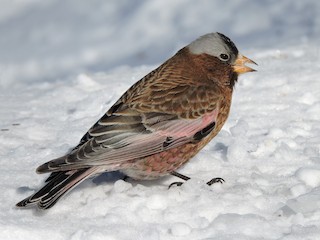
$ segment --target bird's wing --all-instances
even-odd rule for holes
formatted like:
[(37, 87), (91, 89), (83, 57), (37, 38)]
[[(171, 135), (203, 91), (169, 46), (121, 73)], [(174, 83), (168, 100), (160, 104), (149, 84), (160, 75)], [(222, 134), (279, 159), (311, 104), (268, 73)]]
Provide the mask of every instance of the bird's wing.
[(127, 108), (127, 112), (122, 108), (121, 114), (104, 115), (88, 132), (86, 135), (88, 139), (85, 143), (76, 148), (69, 154), (65, 156), (51, 161), (41, 166), (37, 170), (39, 173), (44, 172), (58, 171), (74, 169), (98, 165), (113, 165), (115, 169), (123, 162), (141, 158), (167, 150), (195, 140), (199, 140), (199, 134), (207, 135), (206, 131), (209, 130), (208, 126), (214, 127), (217, 117), (218, 109), (197, 119), (182, 119), (172, 114), (159, 113), (155, 112), (147, 113), (141, 113)]
[(127, 91), (116, 103), (85, 135), (78, 146), (66, 156), (53, 160), (40, 166), (37, 170), (39, 173), (48, 172), (61, 171), (99, 165), (107, 165), (115, 169), (124, 162), (133, 160), (156, 154), (192, 141), (208, 134), (207, 131), (213, 129), (219, 112), (219, 103), (221, 98), (221, 94), (214, 86), (194, 85), (187, 81), (188, 74), (182, 75), (182, 79), (166, 74), (166, 70), (161, 74), (156, 69), (156, 73), (152, 72)]

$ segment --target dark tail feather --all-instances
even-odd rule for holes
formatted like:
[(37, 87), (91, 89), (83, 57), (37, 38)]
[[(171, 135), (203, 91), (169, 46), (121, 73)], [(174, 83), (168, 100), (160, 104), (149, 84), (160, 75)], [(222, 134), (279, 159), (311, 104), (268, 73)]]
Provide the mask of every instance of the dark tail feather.
[(15, 205), (18, 207), (28, 207), (37, 204), (38, 207), (42, 209), (46, 209), (50, 208), (65, 194), (81, 182), (87, 178), (93, 175), (96, 170), (95, 168), (84, 168), (86, 169), (73, 170), (69, 171), (53, 172), (46, 181), (46, 185), (39, 190), (39, 191), (18, 203)]

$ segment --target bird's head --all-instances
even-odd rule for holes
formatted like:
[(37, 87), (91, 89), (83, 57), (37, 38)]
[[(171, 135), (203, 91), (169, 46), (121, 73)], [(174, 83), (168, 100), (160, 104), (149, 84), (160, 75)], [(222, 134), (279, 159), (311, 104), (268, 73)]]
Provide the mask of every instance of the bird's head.
[(245, 65), (248, 64), (253, 64), (257, 65), (255, 62), (241, 54), (235, 45), (229, 38), (219, 32), (213, 33), (207, 34), (197, 39), (188, 45), (189, 51), (194, 54), (206, 54), (212, 56), (216, 58), (222, 62), (227, 64), (231, 66), (234, 72), (238, 75), (244, 73), (256, 71), (257, 70)]

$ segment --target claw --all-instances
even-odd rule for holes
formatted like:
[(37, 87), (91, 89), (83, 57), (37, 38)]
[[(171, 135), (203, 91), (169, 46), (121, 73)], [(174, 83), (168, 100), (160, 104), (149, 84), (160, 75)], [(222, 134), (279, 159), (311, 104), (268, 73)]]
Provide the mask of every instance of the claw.
[[(205, 183), (210, 186), (215, 183), (220, 183), (222, 184), (226, 181), (222, 178), (218, 177), (219, 178), (214, 178), (209, 181), (210, 182)], [(186, 176), (181, 174), (174, 171), (170, 173), (172, 174), (171, 175), (178, 177), (186, 181), (188, 181), (190, 178)], [(177, 185), (175, 186), (180, 186), (185, 182), (174, 182), (170, 184), (168, 188), (169, 190), (172, 186)]]
[(221, 178), (217, 177), (219, 178), (214, 178), (207, 182), (207, 186), (208, 185), (210, 186), (215, 183), (221, 183), (222, 184), (226, 181), (222, 178)]
[[(170, 173), (172, 174), (171, 175), (175, 176), (182, 179), (186, 181), (190, 179), (190, 178), (186, 176), (181, 174), (174, 171)], [(169, 190), (172, 186), (177, 185), (175, 186), (180, 186), (185, 182), (174, 182), (170, 184), (168, 188)]]
[(168, 188), (169, 189), (173, 186), (175, 185), (179, 187), (184, 183), (182, 182), (174, 182), (170, 184)]

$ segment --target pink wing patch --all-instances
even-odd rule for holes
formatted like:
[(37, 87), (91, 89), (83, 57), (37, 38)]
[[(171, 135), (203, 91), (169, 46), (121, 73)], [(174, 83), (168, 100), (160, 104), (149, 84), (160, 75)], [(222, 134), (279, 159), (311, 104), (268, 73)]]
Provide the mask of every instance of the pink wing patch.
[(162, 136), (181, 137), (192, 137), (196, 132), (200, 131), (210, 124), (214, 122), (216, 122), (217, 116), (219, 112), (218, 110), (214, 110), (213, 112), (205, 114), (202, 118), (193, 120), (174, 120), (165, 124), (161, 124), (163, 125), (157, 129), (157, 127), (158, 126), (152, 126), (157, 130), (156, 133)]
[[(210, 124), (216, 121), (218, 113), (218, 109), (212, 112), (203, 116), (202, 118), (190, 120), (184, 119), (176, 119), (163, 122), (154, 123), (146, 129), (152, 132), (148, 133), (141, 133), (129, 136), (117, 144), (125, 146), (120, 148), (114, 149), (97, 154), (91, 159), (89, 165), (102, 164), (101, 161), (105, 164), (113, 164), (132, 160), (148, 156), (159, 153), (172, 148), (180, 146), (191, 141), (194, 135), (198, 132), (202, 130)], [(165, 144), (169, 139), (171, 144)]]
[[(182, 145), (197, 140), (199, 132), (200, 139), (208, 134), (207, 129), (210, 126), (215, 124), (219, 110), (214, 110), (213, 112), (206, 114), (202, 117), (197, 119), (178, 119), (171, 116), (169, 119), (167, 114), (155, 114), (148, 118), (142, 118), (142, 121), (138, 129), (124, 129), (127, 131), (120, 131), (111, 138), (117, 138), (117, 141), (110, 143), (108, 136), (109, 132), (101, 132), (99, 136), (106, 136), (105, 140), (99, 143), (95, 142), (95, 137), (93, 137), (70, 154), (64, 157), (50, 161), (50, 168), (69, 169), (79, 166), (84, 167), (105, 165), (109, 168), (119, 166), (125, 162), (143, 158), (155, 154), (160, 153), (165, 151)], [(144, 125), (144, 131), (139, 130)], [(122, 127), (127, 125), (118, 125)]]

